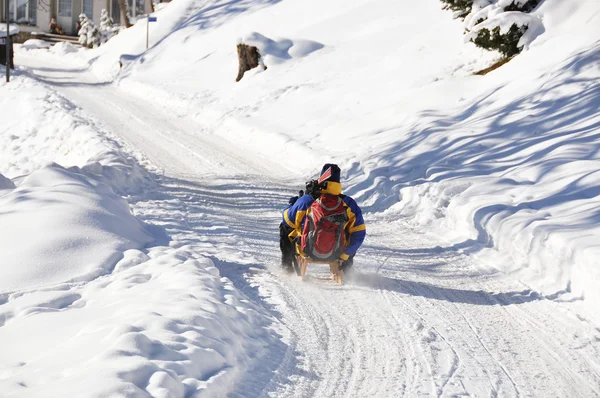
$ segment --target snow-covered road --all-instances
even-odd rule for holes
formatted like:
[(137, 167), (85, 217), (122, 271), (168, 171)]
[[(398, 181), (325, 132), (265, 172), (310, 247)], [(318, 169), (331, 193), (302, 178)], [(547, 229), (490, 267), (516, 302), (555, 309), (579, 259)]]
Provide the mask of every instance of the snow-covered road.
[(178, 117), (162, 106), (159, 98), (145, 101), (109, 84), (98, 83), (89, 73), (59, 65), (39, 67), (39, 58), (22, 55), (19, 62), (28, 66), (32, 73), (86, 111), (89, 115), (164, 172), (157, 190), (129, 199), (136, 215), (141, 219), (164, 227), (172, 240), (170, 247), (203, 247), (204, 242), (218, 248), (211, 256), (218, 269), (246, 298), (273, 316), (273, 326), (281, 337), (281, 344), (272, 345), (268, 360), (248, 370), (232, 390), (232, 396), (324, 397), (335, 396), (361, 397), (478, 396), (592, 397), (600, 395), (600, 330), (578, 313), (578, 301), (567, 302), (537, 294), (521, 283), (487, 265), (475, 262), (465, 252), (468, 247), (452, 246), (435, 237), (380, 214), (365, 214), (369, 236), (357, 257), (354, 275), (341, 287), (331, 283), (324, 268), (310, 268), (307, 280), (303, 282), (280, 271), (277, 238), (280, 208), (301, 182), (279, 165), (216, 137), (192, 120)]

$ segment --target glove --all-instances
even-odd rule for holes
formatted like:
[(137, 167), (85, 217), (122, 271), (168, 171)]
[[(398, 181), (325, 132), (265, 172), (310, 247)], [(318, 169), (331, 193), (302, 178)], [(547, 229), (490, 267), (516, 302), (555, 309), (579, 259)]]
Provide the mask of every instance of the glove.
[(341, 265), (340, 268), (341, 270), (346, 271), (350, 269), (352, 267), (353, 263), (353, 256), (345, 260), (343, 260)]
[(312, 180), (306, 183), (306, 194), (308, 194), (312, 196), (315, 200), (320, 197), (322, 188), (320, 184), (319, 184), (317, 180)]

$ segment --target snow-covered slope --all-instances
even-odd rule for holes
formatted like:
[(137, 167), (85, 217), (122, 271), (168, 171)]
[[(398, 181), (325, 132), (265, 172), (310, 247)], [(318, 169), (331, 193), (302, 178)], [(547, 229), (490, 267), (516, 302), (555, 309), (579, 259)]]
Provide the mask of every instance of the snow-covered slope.
[[(101, 124), (54, 90), (18, 72), (10, 84), (0, 86), (1, 105), (8, 110), (0, 127), (0, 170), (13, 180), (0, 175), (0, 395), (25, 397), (60, 396), (165, 396), (180, 397), (204, 394), (223, 395), (235, 391), (251, 369), (261, 369), (274, 348), (283, 351), (280, 336), (271, 329), (272, 317), (264, 309), (250, 302), (227, 278), (222, 278), (210, 255), (215, 252), (211, 244), (202, 245), (186, 236), (184, 244), (170, 240), (163, 229), (183, 221), (175, 214), (159, 210), (151, 225), (143, 223), (133, 215), (126, 201), (113, 191), (144, 196), (156, 183), (141, 163), (156, 171), (139, 153), (113, 137)], [(66, 168), (51, 162), (60, 161)], [(260, 390), (262, 381), (253, 387)]]
[(0, 282), (0, 292), (11, 292), (19, 290), (37, 288), (67, 282), (90, 280), (111, 271), (126, 249), (141, 248), (154, 240), (131, 214), (127, 203), (107, 186), (76, 172), (69, 171), (55, 164), (36, 171), (30, 175), (11, 193), (0, 198), (0, 223), (4, 226), (0, 232), (0, 272), (3, 276)]
[(3, 86), (0, 101), (3, 117), (0, 138), (0, 170), (6, 177), (15, 178), (28, 174), (46, 165), (54, 162), (66, 167), (76, 167), (83, 168), (85, 173), (92, 175), (107, 184), (118, 193), (132, 193), (153, 185), (147, 171), (138, 163), (144, 159), (135, 160), (108, 132), (99, 130), (96, 122), (86, 118), (74, 104), (39, 82), (25, 75), (14, 75), (11, 83)]
[[(526, 51), (508, 64), (486, 76), (468, 76), (470, 72), (487, 65), (493, 57), (464, 42), (462, 27), (437, 1), (331, 1), (289, 0), (282, 2), (210, 2), (182, 0), (159, 12), (152, 49), (141, 54), (140, 43), (111, 42), (94, 66), (98, 73), (113, 72), (118, 53), (142, 55), (129, 57), (117, 76), (121, 88), (138, 95), (160, 99), (181, 115), (190, 115), (210, 132), (236, 142), (287, 168), (309, 174), (316, 165), (331, 158), (341, 164), (350, 183), (347, 189), (370, 211), (386, 211), (390, 220), (406, 215), (416, 222), (437, 227), (456, 244), (478, 253), (484, 249), (486, 261), (505, 271), (516, 272), (517, 277), (547, 294), (568, 290), (597, 302), (599, 271), (592, 263), (598, 249), (595, 213), (600, 179), (594, 173), (598, 168), (600, 9), (596, 1), (582, 1), (574, 5), (558, 0), (544, 0), (531, 16), (542, 23)], [(240, 83), (235, 83), (237, 62), (235, 45), (240, 41), (258, 44), (268, 70), (247, 73)], [(127, 33), (138, 36), (145, 27), (142, 23)]]
[[(71, 188), (86, 196), (76, 209), (94, 233), (79, 235), (114, 239), (100, 254), (120, 252), (90, 269), (112, 272), (94, 279), (60, 274), (45, 287), (29, 276), (0, 294), (0, 391), (17, 396), (63, 395), (186, 396), (520, 396), (524, 395), (593, 396), (600, 386), (598, 295), (598, 166), (600, 7), (597, 1), (544, 0), (533, 14), (541, 23), (526, 52), (487, 76), (470, 76), (495, 58), (464, 42), (462, 24), (442, 9), (439, 1), (175, 0), (156, 14), (159, 21), (150, 25), (150, 49), (145, 51), (146, 22), (142, 20), (95, 51), (27, 50), (17, 56), (53, 89), (20, 74), (11, 85), (0, 86), (0, 109), (10, 110), (0, 129), (0, 172), (15, 182), (0, 181), (0, 217), (26, 221), (24, 190), (48, 173), (62, 176), (57, 184), (39, 188), (69, 198)], [(345, 192), (356, 198), (365, 211), (369, 235), (357, 258), (355, 277), (345, 286), (328, 286), (315, 266), (305, 284), (278, 273), (276, 235), (280, 206), (326, 161), (336, 161), (342, 166)], [(130, 196), (136, 215), (148, 223), (144, 231), (120, 204), (113, 215), (136, 235), (125, 245), (97, 217), (120, 202), (106, 187)], [(259, 45), (268, 69), (250, 71), (236, 84), (238, 41)], [(138, 162), (142, 161), (162, 183), (155, 191), (143, 193), (150, 181)], [(59, 253), (78, 267), (86, 266), (69, 247)], [(39, 208), (59, 218), (51, 202)], [(40, 168), (50, 162), (78, 168)], [(156, 245), (143, 250), (150, 232)], [(50, 235), (50, 224), (36, 232)]]

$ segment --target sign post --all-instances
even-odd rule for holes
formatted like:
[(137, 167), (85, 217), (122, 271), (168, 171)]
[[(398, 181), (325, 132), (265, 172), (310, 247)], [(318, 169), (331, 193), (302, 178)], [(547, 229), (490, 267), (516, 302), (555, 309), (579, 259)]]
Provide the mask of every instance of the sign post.
[(9, 7), (9, 1), (5, 0), (5, 7), (6, 29), (6, 36), (5, 40), (6, 50), (6, 83), (10, 82), (10, 69), (11, 63), (10, 51), (11, 47), (10, 44), (10, 40)]
[(149, 23), (151, 22), (155, 22), (157, 21), (157, 17), (148, 16), (147, 21), (147, 29), (146, 46), (146, 51), (149, 47)]

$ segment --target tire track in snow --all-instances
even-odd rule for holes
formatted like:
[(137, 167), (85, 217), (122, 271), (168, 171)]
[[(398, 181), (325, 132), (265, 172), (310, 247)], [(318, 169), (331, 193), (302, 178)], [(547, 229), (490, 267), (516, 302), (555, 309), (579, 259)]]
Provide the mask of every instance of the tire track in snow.
[(432, 353), (433, 350), (437, 350), (440, 348), (432, 348), (432, 344), (436, 341), (438, 335), (451, 352), (451, 363), (449, 371), (441, 374), (444, 380), (436, 381), (436, 374), (441, 375), (433, 369), (436, 361), (424, 360), (428, 373), (427, 377), (431, 379), (432, 386), (438, 396), (443, 395), (444, 389), (455, 373), (460, 363), (459, 356), (452, 346), (444, 336), (435, 326), (430, 324), (424, 316), (416, 309), (410, 305), (397, 293), (392, 293), (387, 296), (391, 306), (394, 300), (404, 306), (408, 311), (413, 313), (416, 320), (413, 328), (422, 335), (421, 338), (415, 338), (415, 341), (420, 341), (424, 347), (420, 347), (421, 357), (426, 358), (428, 351), (431, 358), (435, 357)]

